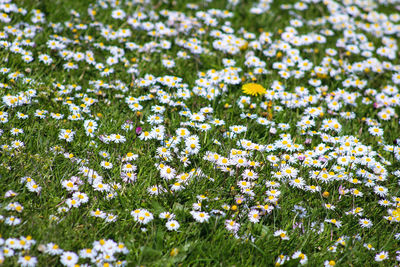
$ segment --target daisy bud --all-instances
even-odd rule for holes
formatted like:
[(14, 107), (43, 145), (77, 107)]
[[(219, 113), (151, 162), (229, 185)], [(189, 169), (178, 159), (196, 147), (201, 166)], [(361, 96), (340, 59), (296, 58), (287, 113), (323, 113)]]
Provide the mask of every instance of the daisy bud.
[(41, 244), (39, 244), (37, 250), (38, 248), (38, 251), (43, 253), (43, 251), (44, 253), (46, 249), (45, 245)]
[(142, 132), (142, 127), (138, 127), (135, 129), (136, 135), (140, 135)]
[(170, 256), (174, 257), (174, 256), (178, 255), (179, 251), (177, 248), (173, 248), (170, 253)]
[(271, 128), (269, 132), (272, 134), (276, 134), (277, 130), (276, 128)]
[(304, 161), (305, 160), (305, 156), (304, 155), (300, 155), (299, 157), (298, 155), (298, 160), (300, 161)]
[(326, 162), (328, 160), (323, 156), (321, 156), (317, 159), (322, 162)]
[(346, 194), (346, 190), (341, 184), (338, 190), (339, 194), (341, 195), (345, 195)]

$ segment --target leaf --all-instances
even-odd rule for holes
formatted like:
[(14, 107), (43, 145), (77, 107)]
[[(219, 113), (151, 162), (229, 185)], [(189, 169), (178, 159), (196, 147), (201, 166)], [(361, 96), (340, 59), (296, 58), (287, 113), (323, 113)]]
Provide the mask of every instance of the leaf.
[(154, 249), (150, 247), (145, 246), (141, 246), (140, 249), (142, 255), (142, 259), (145, 261), (152, 261), (156, 260), (153, 258), (157, 258), (161, 257), (162, 253), (161, 250)]
[(270, 231), (268, 226), (264, 225), (262, 225), (261, 230), (261, 236), (263, 237), (268, 235), (269, 231)]

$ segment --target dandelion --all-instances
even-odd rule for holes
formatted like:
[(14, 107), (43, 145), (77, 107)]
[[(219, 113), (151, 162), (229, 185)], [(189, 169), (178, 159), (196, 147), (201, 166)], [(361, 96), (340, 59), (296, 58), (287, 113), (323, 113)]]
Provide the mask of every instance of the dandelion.
[(266, 93), (266, 90), (262, 85), (254, 83), (247, 83), (249, 84), (244, 84), (242, 87), (242, 91), (246, 94), (254, 96), (262, 95)]

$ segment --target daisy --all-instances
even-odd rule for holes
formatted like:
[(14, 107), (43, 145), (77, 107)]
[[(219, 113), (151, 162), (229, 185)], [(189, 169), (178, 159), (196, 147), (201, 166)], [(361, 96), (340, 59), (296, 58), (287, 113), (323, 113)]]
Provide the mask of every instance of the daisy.
[(305, 186), (305, 182), (303, 178), (299, 177), (298, 178), (292, 179), (289, 181), (289, 184), (293, 186), (301, 189)]
[(382, 186), (375, 186), (374, 189), (374, 193), (380, 196), (381, 197), (385, 197), (387, 195), (388, 189)]
[(254, 180), (258, 179), (258, 174), (255, 172), (251, 170), (247, 169), (242, 173), (243, 178), (245, 179)]
[(61, 183), (64, 188), (68, 191), (77, 191), (78, 189), (78, 185), (73, 182), (71, 178), (70, 180), (63, 180)]
[(79, 257), (76, 253), (67, 251), (68, 252), (63, 252), (60, 258), (60, 262), (65, 266), (73, 266), (78, 262), (79, 258)]
[(106, 169), (111, 169), (113, 166), (114, 165), (110, 162), (106, 161), (102, 161), (100, 165), (102, 165), (100, 166)]
[(287, 260), (290, 260), (290, 257), (286, 256), (281, 254), (282, 255), (279, 255), (275, 262), (275, 266), (280, 266), (284, 264)]
[(165, 167), (161, 169), (160, 174), (161, 177), (167, 180), (171, 180), (171, 179), (175, 178), (176, 174), (176, 170), (168, 166), (165, 166)]
[(389, 255), (388, 256), (388, 252), (384, 251), (381, 252), (376, 254), (375, 257), (375, 261), (380, 262), (385, 260), (388, 259)]
[(7, 257), (11, 257), (15, 255), (13, 254), (15, 254), (13, 249), (6, 247), (5, 246), (2, 250), (2, 254), (0, 255), (3, 255)]
[(17, 112), (17, 118), (22, 119), (27, 119), (29, 116), (26, 114), (19, 112)]
[(162, 65), (167, 68), (172, 68), (176, 65), (175, 64), (174, 60), (163, 59), (162, 61)]
[(150, 195), (158, 195), (162, 192), (165, 191), (161, 186), (153, 185), (155, 186), (150, 186), (147, 190)]
[(171, 190), (175, 192), (176, 191), (182, 190), (184, 188), (181, 183), (177, 182), (173, 183), (171, 186)]
[(139, 209), (132, 211), (131, 214), (136, 222), (138, 222), (141, 224), (146, 224), (153, 220), (153, 214), (148, 211), (149, 210), (143, 209)]
[(89, 200), (89, 196), (88, 198), (87, 194), (79, 192), (74, 192), (72, 197), (77, 200), (81, 203), (87, 203)]
[(11, 142), (11, 147), (17, 149), (21, 147), (24, 147), (24, 142), (23, 142), (19, 140), (15, 140)]
[(25, 256), (20, 256), (18, 260), (18, 262), (20, 265), (21, 266), (25, 266), (29, 267), (32, 266), (36, 266), (37, 262), (37, 259), (34, 257), (27, 255)]
[(73, 140), (75, 133), (74, 131), (67, 129), (62, 129), (59, 134), (59, 139), (64, 140), (68, 142), (71, 142)]
[(124, 164), (122, 167), (122, 171), (125, 172), (133, 172), (138, 168), (135, 165), (128, 163)]
[(173, 220), (169, 220), (166, 224), (167, 229), (170, 231), (177, 231), (179, 229), (180, 225), (178, 222), (179, 221)]
[(192, 206), (194, 210), (201, 210), (202, 206), (202, 203), (200, 202), (196, 202), (195, 204), (194, 202)]
[(260, 215), (258, 210), (251, 210), (248, 215), (248, 217), (250, 221), (250, 222), (254, 223), (258, 223), (260, 220)]
[(175, 217), (175, 215), (169, 212), (162, 212), (161, 214), (160, 212), (159, 218), (164, 219), (173, 220)]
[(51, 117), (57, 120), (63, 119), (64, 115), (59, 113), (53, 113), (53, 111), (50, 115)]
[(239, 229), (240, 228), (240, 224), (236, 222), (233, 220), (226, 220), (225, 223), (225, 227), (228, 231), (236, 233)]
[(330, 210), (334, 210), (335, 208), (335, 206), (331, 204), (327, 203), (328, 204), (324, 204), (325, 208), (329, 209)]
[(378, 201), (378, 204), (382, 206), (386, 206), (384, 207), (388, 206), (391, 206), (392, 204), (393, 203), (385, 199), (382, 199)]
[(306, 190), (314, 193), (315, 192), (320, 192), (321, 188), (319, 186), (313, 185), (307, 185), (305, 188)]
[(93, 185), (92, 185), (95, 191), (99, 191), (101, 192), (108, 191), (110, 189), (109, 185), (106, 184), (101, 181), (101, 179), (95, 179), (97, 180), (93, 181)]
[(336, 265), (336, 262), (333, 260), (327, 260), (325, 261), (324, 262), (324, 267), (331, 267)]
[(185, 150), (186, 150), (188, 154), (193, 155), (197, 154), (200, 150), (201, 147), (200, 146), (199, 140), (197, 136), (190, 136), (185, 139)]
[(11, 135), (16, 136), (20, 135), (18, 134), (22, 134), (24, 133), (23, 129), (14, 128), (10, 130)]
[(307, 256), (300, 251), (296, 251), (292, 256), (292, 259), (300, 259), (300, 264), (302, 264), (302, 265), (307, 263), (308, 259)]
[(91, 216), (100, 218), (104, 219), (105, 218), (107, 214), (104, 212), (98, 209), (95, 211), (91, 211)]
[(107, 214), (105, 218), (105, 222), (115, 222), (117, 220), (118, 216), (110, 213), (108, 214)]
[(80, 206), (81, 202), (79, 200), (75, 199), (68, 198), (66, 201), (66, 203), (69, 208), (74, 207), (76, 208)]
[(366, 242), (363, 246), (369, 250), (375, 250), (375, 248), (371, 245), (373, 244), (367, 243)]
[(247, 127), (239, 125), (234, 125), (229, 127), (230, 131), (231, 131), (236, 134), (239, 134), (247, 131)]
[(201, 130), (203, 132), (205, 132), (211, 129), (211, 126), (209, 124), (203, 123), (198, 125), (197, 124), (197, 128)]
[(372, 227), (373, 224), (372, 224), (371, 220), (367, 219), (363, 218), (365, 219), (360, 219), (359, 222), (362, 228), (368, 228)]
[(374, 136), (382, 136), (383, 134), (383, 130), (381, 128), (377, 127), (370, 127), (368, 130), (369, 133)]
[(223, 121), (225, 120), (215, 119), (210, 122), (210, 123), (217, 126), (221, 126), (225, 124), (225, 121)]
[(146, 141), (151, 139), (155, 137), (154, 133), (152, 132), (145, 131), (143, 132), (138, 136), (140, 140), (142, 140)]
[(289, 240), (289, 237), (287, 236), (287, 232), (282, 230), (277, 230), (276, 232), (275, 230), (274, 236), (277, 237), (279, 236), (282, 240)]
[(51, 255), (59, 255), (63, 253), (63, 250), (56, 244), (52, 243), (48, 243), (46, 246), (45, 252)]
[(191, 211), (190, 213), (196, 221), (201, 223), (205, 222), (209, 222), (208, 221), (210, 217), (210, 215), (208, 213), (199, 211)]
[(71, 62), (68, 62), (64, 64), (63, 63), (63, 68), (67, 70), (67, 71), (75, 69), (78, 69), (78, 65), (73, 63), (74, 62), (69, 61)]
[(79, 254), (80, 258), (85, 258), (94, 259), (96, 257), (97, 251), (93, 249), (89, 248), (85, 249), (83, 249), (79, 251)]
[(33, 181), (31, 182), (29, 182), (26, 184), (27, 188), (30, 192), (39, 193), (40, 193), (41, 189), (41, 187)]
[(111, 140), (115, 142), (116, 143), (123, 143), (127, 140), (126, 139), (123, 135), (117, 134), (112, 134), (111, 136)]
[(357, 197), (362, 197), (363, 195), (363, 193), (357, 189), (351, 189), (351, 191), (350, 191), (352, 195), (356, 196)]
[(339, 221), (335, 219), (325, 219), (325, 223), (326, 222), (333, 224), (337, 227), (340, 228), (342, 224), (341, 221)]
[(290, 129), (290, 125), (285, 123), (279, 123), (278, 126), (279, 129), (282, 130), (286, 130)]

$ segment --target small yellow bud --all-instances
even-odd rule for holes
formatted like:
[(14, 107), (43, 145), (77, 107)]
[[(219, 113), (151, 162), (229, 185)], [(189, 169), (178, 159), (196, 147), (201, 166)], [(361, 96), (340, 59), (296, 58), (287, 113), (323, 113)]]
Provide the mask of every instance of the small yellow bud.
[(174, 257), (178, 255), (179, 251), (178, 248), (173, 248), (170, 253), (170, 256)]

